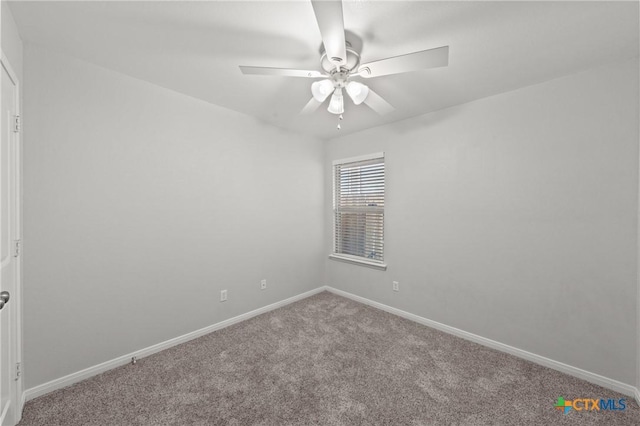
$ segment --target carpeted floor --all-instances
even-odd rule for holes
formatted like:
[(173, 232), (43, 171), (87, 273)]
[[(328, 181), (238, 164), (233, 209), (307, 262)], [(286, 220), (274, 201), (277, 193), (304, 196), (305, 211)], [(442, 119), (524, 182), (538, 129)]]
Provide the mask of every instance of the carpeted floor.
[[(640, 425), (640, 411), (632, 398), (523, 360), (429, 328), (324, 291), (319, 294), (140, 360), (136, 365), (127, 365), (28, 402), (20, 425), (294, 425), (570, 425)], [(565, 415), (553, 407), (559, 396), (569, 400), (576, 398), (626, 398), (627, 408), (623, 411), (571, 411)]]

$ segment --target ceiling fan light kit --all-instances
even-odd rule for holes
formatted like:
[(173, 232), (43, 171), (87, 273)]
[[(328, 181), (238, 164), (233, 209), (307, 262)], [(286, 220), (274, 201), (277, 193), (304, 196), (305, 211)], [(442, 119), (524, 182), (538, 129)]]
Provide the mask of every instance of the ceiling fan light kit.
[(323, 102), (332, 94), (335, 89), (332, 81), (328, 79), (323, 80), (312, 83), (311, 88), (312, 94), (315, 99), (319, 102)]
[(355, 105), (360, 105), (366, 99), (369, 94), (369, 87), (359, 82), (351, 81), (346, 84), (346, 90), (348, 94), (353, 101)]
[(333, 114), (337, 114), (338, 115), (344, 113), (344, 103), (342, 91), (341, 86), (335, 89), (329, 104), (328, 111)]
[(312, 98), (300, 113), (307, 114), (314, 112), (331, 95), (328, 111), (333, 114), (344, 114), (343, 87), (356, 106), (363, 103), (380, 115), (385, 115), (395, 110), (395, 108), (367, 86), (359, 82), (349, 80), (354, 77), (371, 78), (432, 68), (448, 66), (448, 46), (425, 50), (360, 64), (360, 55), (345, 38), (342, 4), (342, 0), (310, 0), (322, 39), (320, 63), (322, 71), (289, 69), (265, 67), (239, 66), (243, 74), (264, 75), (275, 75), (308, 78), (325, 78), (311, 84)]

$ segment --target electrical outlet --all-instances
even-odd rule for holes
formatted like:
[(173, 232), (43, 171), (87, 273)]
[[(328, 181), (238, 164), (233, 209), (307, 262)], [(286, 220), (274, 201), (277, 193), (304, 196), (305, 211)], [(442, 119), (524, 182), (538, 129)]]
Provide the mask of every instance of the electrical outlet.
[(261, 290), (265, 290), (267, 287), (267, 281), (266, 279), (262, 279), (260, 283), (260, 286)]
[(227, 301), (227, 290), (221, 290), (220, 297), (220, 302), (222, 302)]
[(399, 282), (397, 281), (393, 281), (392, 285), (393, 291), (394, 291), (398, 292), (399, 290)]

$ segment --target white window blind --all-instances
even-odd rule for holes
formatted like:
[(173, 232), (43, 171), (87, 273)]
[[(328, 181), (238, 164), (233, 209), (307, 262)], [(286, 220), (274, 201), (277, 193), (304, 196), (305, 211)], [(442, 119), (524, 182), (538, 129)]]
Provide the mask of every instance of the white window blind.
[(371, 158), (348, 160), (334, 163), (334, 229), (335, 253), (363, 258), (368, 261), (383, 262), (384, 258), (384, 213), (385, 175), (384, 158), (383, 154), (377, 154)]

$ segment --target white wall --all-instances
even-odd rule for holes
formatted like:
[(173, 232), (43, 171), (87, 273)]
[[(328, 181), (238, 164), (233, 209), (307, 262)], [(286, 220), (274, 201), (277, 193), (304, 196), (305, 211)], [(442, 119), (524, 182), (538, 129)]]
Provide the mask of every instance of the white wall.
[[(245, 116), (81, 61), (25, 45), (25, 79), (24, 322), (26, 389), (320, 286), (322, 277), (323, 204), (322, 147), (319, 141), (277, 129)], [(219, 303), (220, 289), (228, 289), (229, 301)], [(268, 290), (259, 291), (259, 281), (268, 278)]]
[(23, 44), (18, 32), (14, 19), (8, 4), (6, 1), (1, 1), (1, 40), (2, 50), (11, 64), (12, 69), (16, 74), (21, 83), (23, 79)]
[[(630, 384), (636, 380), (637, 321), (638, 61), (616, 64), (337, 139), (323, 146), (318, 141), (276, 129), (247, 117), (84, 62), (27, 46), (25, 60), (25, 364), (27, 388), (302, 292), (324, 283), (443, 323)], [(386, 272), (325, 260), (331, 249), (331, 161), (377, 151), (387, 152)], [(217, 303), (221, 288), (229, 289), (229, 302)], [(259, 279), (269, 278), (269, 291), (258, 291)], [(401, 281), (401, 292), (391, 292), (391, 280)]]
[[(331, 206), (331, 161), (384, 150), (386, 154), (387, 190), (385, 221), (385, 258), (389, 266), (386, 272), (326, 259), (326, 284), (454, 327), (633, 385), (636, 379), (636, 298), (638, 175), (638, 60), (607, 66), (401, 122), (334, 139), (325, 146), (325, 204)], [(328, 208), (325, 214), (325, 258), (332, 250), (332, 216)], [(401, 291), (395, 294), (391, 289), (392, 280), (399, 280)]]

